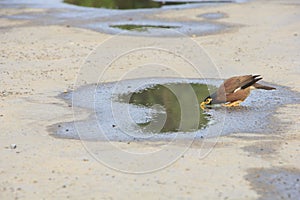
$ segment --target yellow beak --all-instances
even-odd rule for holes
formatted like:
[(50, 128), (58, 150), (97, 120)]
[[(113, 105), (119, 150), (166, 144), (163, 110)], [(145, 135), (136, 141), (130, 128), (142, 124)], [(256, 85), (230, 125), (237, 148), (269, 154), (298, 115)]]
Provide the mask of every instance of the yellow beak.
[(203, 102), (200, 104), (200, 108), (204, 110), (206, 108), (206, 104), (207, 103)]

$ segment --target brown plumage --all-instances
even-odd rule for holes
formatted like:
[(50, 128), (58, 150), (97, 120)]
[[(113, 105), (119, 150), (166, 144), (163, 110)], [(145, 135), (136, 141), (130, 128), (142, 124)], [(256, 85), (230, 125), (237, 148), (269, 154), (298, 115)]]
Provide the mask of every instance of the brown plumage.
[(238, 76), (232, 77), (224, 81), (221, 85), (216, 92), (206, 98), (201, 104), (201, 108), (205, 108), (206, 105), (217, 104), (222, 104), (225, 106), (237, 106), (249, 96), (251, 88), (252, 89), (257, 89), (272, 90), (276, 88), (262, 85), (257, 83), (255, 83), (263, 78), (258, 75), (245, 75), (243, 76)]

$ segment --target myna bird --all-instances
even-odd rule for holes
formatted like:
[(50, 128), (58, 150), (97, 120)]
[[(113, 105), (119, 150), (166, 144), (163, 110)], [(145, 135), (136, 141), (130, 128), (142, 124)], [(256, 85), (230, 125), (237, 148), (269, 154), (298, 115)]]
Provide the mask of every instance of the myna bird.
[(251, 88), (252, 89), (257, 89), (272, 90), (277, 89), (272, 87), (266, 86), (256, 83), (257, 82), (263, 78), (259, 75), (245, 75), (243, 76), (238, 76), (232, 77), (224, 81), (222, 85), (220, 86), (216, 92), (206, 98), (200, 105), (200, 106), (203, 110), (206, 106), (206, 105), (217, 104), (221, 104), (228, 107), (237, 106), (242, 102), (249, 96)]

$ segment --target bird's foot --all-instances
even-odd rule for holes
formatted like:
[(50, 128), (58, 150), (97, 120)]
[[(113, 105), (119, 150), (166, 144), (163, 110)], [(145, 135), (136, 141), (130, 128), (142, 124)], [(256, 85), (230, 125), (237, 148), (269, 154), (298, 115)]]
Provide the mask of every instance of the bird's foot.
[(237, 101), (229, 103), (225, 104), (222, 104), (223, 106), (228, 107), (236, 107), (241, 105), (239, 104), (243, 101)]

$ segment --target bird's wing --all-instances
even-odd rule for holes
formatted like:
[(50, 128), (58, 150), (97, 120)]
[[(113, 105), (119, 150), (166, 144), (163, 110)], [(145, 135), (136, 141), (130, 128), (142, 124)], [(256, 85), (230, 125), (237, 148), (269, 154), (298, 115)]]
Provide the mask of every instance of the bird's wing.
[(219, 89), (219, 90), (223, 90), (219, 92), (227, 93), (225, 94), (233, 93), (237, 90), (242, 89), (244, 89), (254, 84), (258, 81), (262, 79), (263, 78), (259, 78), (259, 75), (245, 75), (243, 76), (238, 76), (230, 78), (224, 81), (224, 82)]
[(260, 75), (245, 75), (243, 76), (238, 76), (232, 77), (224, 81), (221, 85), (216, 92), (215, 97), (216, 95), (215, 102), (227, 102), (228, 95), (231, 94), (238, 92), (239, 90), (243, 90), (251, 86), (261, 79)]

